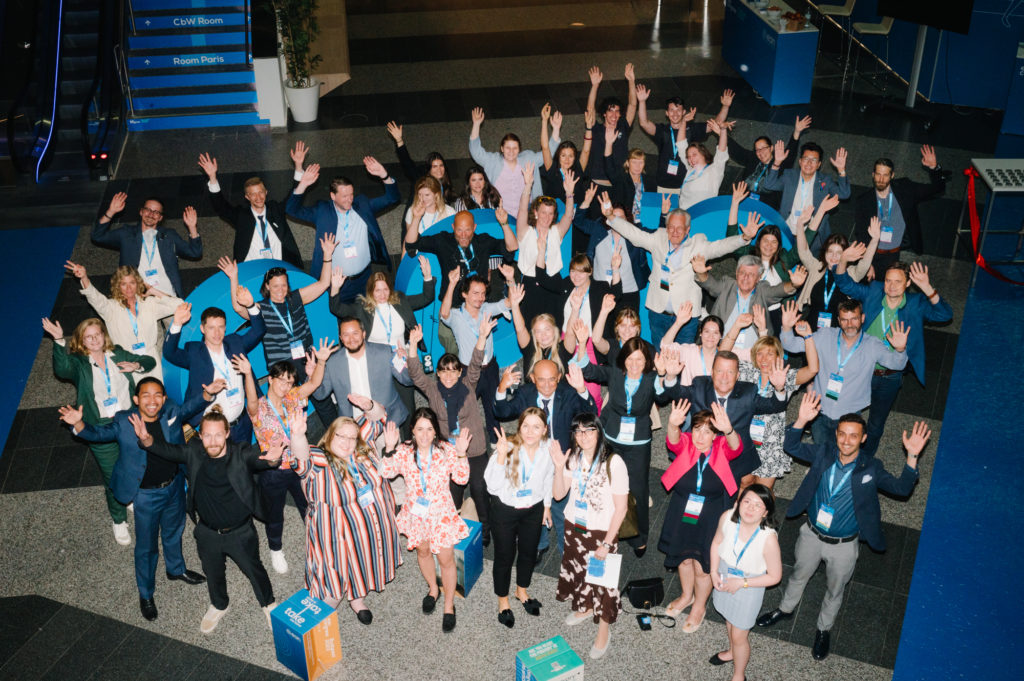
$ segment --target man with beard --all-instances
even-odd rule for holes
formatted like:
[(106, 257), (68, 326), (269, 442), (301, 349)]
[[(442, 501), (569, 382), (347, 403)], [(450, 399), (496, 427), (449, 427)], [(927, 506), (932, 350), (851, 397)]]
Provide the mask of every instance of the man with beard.
[(928, 171), (930, 183), (926, 184), (915, 182), (907, 178), (896, 178), (893, 160), (881, 158), (875, 161), (872, 177), (874, 187), (858, 197), (855, 203), (855, 220), (854, 239), (866, 244), (871, 239), (866, 230), (872, 216), (877, 216), (882, 224), (879, 244), (872, 262), (876, 278), (881, 277), (891, 263), (898, 261), (901, 248), (905, 244), (912, 252), (921, 253), (923, 249), (923, 237), (918, 208), (920, 202), (941, 196), (945, 188), (944, 175), (938, 163), (934, 148), (925, 144), (921, 148), (921, 163)]
[(140, 446), (159, 457), (186, 466), (188, 478), (186, 509), (196, 524), (194, 532), (198, 552), (206, 577), (211, 604), (203, 618), (200, 629), (203, 634), (211, 634), (227, 611), (229, 603), (226, 580), (226, 560), (229, 556), (248, 578), (270, 627), (270, 612), (274, 603), (273, 589), (259, 555), (259, 542), (252, 518), (263, 516), (262, 496), (253, 479), (253, 473), (279, 465), (284, 449), (283, 443), (262, 454), (259, 446), (228, 441), (228, 420), (215, 408), (202, 417), (198, 437), (185, 444), (171, 444), (152, 435), (141, 415), (132, 413), (129, 417)]

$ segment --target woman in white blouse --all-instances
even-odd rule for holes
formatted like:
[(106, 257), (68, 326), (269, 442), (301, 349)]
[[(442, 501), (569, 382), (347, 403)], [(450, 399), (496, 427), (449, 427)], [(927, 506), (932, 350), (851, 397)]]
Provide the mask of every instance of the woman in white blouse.
[(710, 131), (718, 135), (719, 141), (713, 158), (708, 150), (703, 145), (688, 142), (685, 137), (686, 125), (680, 126), (678, 147), (686, 149), (683, 161), (687, 171), (679, 194), (679, 208), (687, 209), (699, 202), (718, 195), (729, 156), (727, 149), (727, 128), (714, 119), (710, 119), (707, 124)]
[(516, 563), (516, 597), (529, 615), (540, 615), (541, 603), (528, 595), (527, 590), (531, 583), (542, 526), (550, 527), (552, 522), (550, 512), (554, 466), (549, 448), (553, 447), (559, 452), (557, 440), (547, 440), (548, 428), (544, 413), (539, 407), (529, 407), (521, 413), (516, 434), (509, 438), (498, 428), (498, 441), (485, 471), (485, 481), (491, 497), (490, 520), (494, 548), (493, 581), (499, 607), (498, 622), (509, 628), (514, 627), (514, 615), (509, 606), (509, 591), (513, 559)]
[(120, 266), (112, 276), (110, 284), (111, 294), (109, 298), (92, 286), (84, 266), (68, 261), (65, 268), (80, 280), (83, 295), (104, 322), (113, 343), (138, 355), (151, 356), (155, 361), (155, 367), (137, 378), (151, 376), (163, 380), (161, 358), (163, 329), (158, 325), (161, 319), (173, 315), (176, 309), (183, 301), (176, 297), (166, 295), (154, 288), (147, 287), (137, 270), (130, 266)]
[(415, 184), (413, 191), (414, 201), (405, 214), (405, 221), (406, 233), (415, 228), (417, 234), (422, 234), (436, 223), (455, 214), (455, 210), (445, 203), (443, 191), (441, 183), (431, 175), (422, 176)]

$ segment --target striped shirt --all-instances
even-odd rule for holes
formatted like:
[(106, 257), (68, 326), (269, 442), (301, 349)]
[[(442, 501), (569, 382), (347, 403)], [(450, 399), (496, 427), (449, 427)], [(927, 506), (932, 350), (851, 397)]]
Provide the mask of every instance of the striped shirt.
[[(290, 345), (293, 340), (302, 340), (304, 351), (310, 350), (314, 344), (312, 335), (299, 291), (295, 290), (287, 295), (285, 303), (279, 304), (272, 303), (269, 298), (262, 300), (258, 303), (266, 325), (266, 332), (263, 338), (263, 345), (268, 368), (274, 362), (292, 360)], [(287, 326), (290, 322), (293, 333), (288, 333)]]

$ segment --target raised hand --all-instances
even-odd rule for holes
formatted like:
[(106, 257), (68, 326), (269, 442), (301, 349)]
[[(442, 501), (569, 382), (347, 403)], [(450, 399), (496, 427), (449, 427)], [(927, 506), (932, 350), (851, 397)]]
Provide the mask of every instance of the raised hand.
[(193, 206), (185, 206), (183, 213), (183, 221), (189, 233), (193, 237), (197, 235), (197, 231), (198, 217), (197, 212)]
[(598, 191), (598, 185), (592, 182), (589, 187), (585, 191), (583, 203), (588, 206), (591, 204)]
[(474, 125), (479, 125), (483, 123), (485, 119), (485, 115), (483, 109), (480, 107), (474, 107), (471, 113), (471, 119)]
[(798, 288), (804, 284), (808, 275), (807, 269), (802, 265), (797, 265), (794, 269), (790, 271), (790, 280), (793, 285)]
[(804, 425), (809, 422), (814, 420), (820, 411), (820, 396), (814, 391), (808, 388), (801, 401), (798, 414), (798, 421), (802, 421)]
[(332, 269), (331, 282), (332, 292), (332, 296), (334, 291), (340, 290), (346, 278), (341, 267)]
[(511, 451), (512, 447), (503, 428), (495, 426), (494, 431), (497, 436), (497, 441), (494, 447), (499, 458), (498, 461), (499, 464), (504, 464), (505, 459)]
[(844, 249), (841, 257), (844, 262), (850, 263), (858, 261), (866, 254), (867, 246), (861, 242), (854, 241), (845, 249)]
[(588, 74), (592, 85), (599, 85), (603, 79), (603, 75), (600, 69), (595, 65), (588, 70)]
[(198, 164), (207, 176), (211, 182), (215, 180), (218, 170), (217, 160), (208, 153), (203, 153), (199, 155)]
[(566, 380), (569, 385), (576, 390), (577, 393), (583, 393), (586, 389), (585, 380), (583, 376), (582, 371), (578, 365), (570, 362), (567, 372)]
[(934, 147), (927, 145), (922, 145), (921, 150), (921, 155), (922, 165), (930, 169), (935, 169), (938, 165), (936, 153)]
[(173, 323), (180, 327), (185, 325), (191, 318), (191, 303), (181, 303), (176, 309), (173, 318)]
[(492, 317), (484, 315), (481, 315), (481, 320), (478, 329), (478, 337), (480, 341), (485, 341), (491, 333), (498, 323), (497, 317)]
[(254, 304), (254, 297), (247, 287), (239, 285), (236, 289), (236, 301), (242, 306), (246, 308), (252, 307)]
[(306, 411), (302, 409), (293, 409), (288, 414), (288, 422), (292, 437), (302, 437), (306, 435), (308, 423)]
[(715, 119), (709, 119), (707, 122), (707, 131), (717, 135), (719, 135), (722, 133), (722, 127), (720, 123)]
[(606, 219), (610, 219), (613, 214), (613, 205), (610, 197), (607, 191), (603, 191), (599, 198), (601, 202), (601, 212)]
[(660, 353), (663, 367), (667, 378), (677, 376), (682, 373), (685, 363), (682, 361), (680, 353), (677, 349), (664, 347)]
[(774, 166), (780, 167), (789, 154), (789, 150), (787, 148), (785, 143), (781, 140), (777, 140), (775, 143), (773, 152), (774, 158)]
[(619, 249), (615, 250), (611, 258), (611, 262), (610, 263), (613, 271), (616, 271), (620, 269), (622, 262), (621, 245)]
[(223, 378), (217, 378), (209, 384), (201, 386), (205, 393), (211, 396), (216, 395), (227, 387), (227, 381)]
[(534, 173), (535, 165), (532, 163), (524, 163), (521, 167), (521, 171), (523, 175), (525, 184), (528, 187), (532, 186), (534, 179)]
[(540, 115), (541, 115), (542, 122), (546, 122), (550, 119), (551, 115), (552, 108), (549, 102), (546, 102), (542, 107)]
[(776, 389), (781, 392), (785, 390), (786, 380), (790, 369), (789, 365), (785, 364), (782, 358), (776, 358), (768, 374), (769, 380)]
[(727, 107), (731, 107), (735, 96), (735, 92), (730, 89), (725, 89), (720, 97), (720, 102), (722, 106)]
[(903, 431), (902, 437), (904, 446), (908, 454), (908, 462), (916, 463), (916, 459), (920, 454), (932, 434), (925, 421), (916, 421), (913, 426), (912, 433), (909, 437), (907, 432)]
[(738, 204), (748, 197), (749, 193), (746, 182), (741, 180), (742, 181), (732, 184), (732, 201), (734, 204)]
[(513, 284), (509, 286), (509, 301), (511, 306), (519, 306), (525, 298), (525, 285), (521, 284)]
[(766, 331), (767, 327), (766, 311), (764, 306), (756, 304), (752, 306), (752, 315), (754, 326), (760, 331)]
[(553, 133), (554, 132), (560, 131), (563, 121), (563, 114), (559, 111), (555, 111), (551, 114), (551, 118), (550, 120)]
[(336, 343), (331, 341), (327, 338), (320, 338), (318, 346), (313, 348), (313, 353), (319, 362), (326, 362), (332, 354), (339, 349), (339, 345)]
[(577, 339), (577, 343), (581, 346), (585, 345), (590, 336), (590, 330), (586, 322), (578, 318), (574, 321), (572, 330)]
[(810, 324), (806, 320), (801, 320), (796, 323), (794, 329), (794, 333), (801, 337), (806, 338), (812, 335)]
[(397, 424), (393, 421), (389, 421), (385, 427), (384, 434), (384, 449), (387, 451), (393, 451), (397, 446), (400, 440), (399, 430)]
[(309, 150), (306, 144), (299, 139), (289, 153), (290, 157), (294, 164), (297, 170), (301, 170)]
[(128, 419), (133, 428), (135, 434), (140, 443), (144, 446), (148, 446), (153, 444), (153, 439), (146, 427), (145, 423), (142, 419), (140, 414), (136, 413), (130, 413)]
[(383, 165), (372, 156), (367, 156), (363, 158), (364, 166), (369, 174), (382, 179), (387, 179), (388, 174)]
[(465, 429), (461, 429), (459, 433), (455, 438), (455, 446), (458, 457), (467, 457), (468, 448), (472, 439), (472, 435), (469, 429)]
[(504, 208), (502, 204), (500, 198), (498, 207), (494, 209), (496, 218), (500, 226), (501, 225), (507, 225), (508, 221), (508, 213)]
[(661, 195), (661, 214), (666, 215), (671, 209), (671, 194), (666, 193)]
[(898, 320), (893, 322), (888, 333), (886, 334), (886, 338), (892, 348), (898, 352), (903, 352), (906, 348), (908, 337), (911, 327)]
[(588, 109), (584, 114), (585, 126), (588, 130), (593, 128), (596, 123), (596, 112), (590, 109)]
[(52, 322), (47, 318), (42, 318), (42, 324), (44, 331), (50, 335), (55, 340), (63, 339), (64, 335), (60, 322)]
[(403, 144), (403, 126), (399, 125), (394, 121), (390, 121), (385, 125), (388, 133), (399, 147)]
[(549, 452), (556, 470), (564, 469), (567, 460), (571, 451), (571, 448), (564, 451), (561, 448), (556, 438), (552, 437), (549, 440)]
[(565, 191), (565, 195), (571, 200), (573, 196), (575, 187), (580, 178), (570, 169), (564, 170), (565, 174), (563, 183), (563, 187)]
[(693, 307), (692, 302), (686, 301), (677, 308), (676, 313), (676, 323), (684, 324), (692, 318)]
[(569, 297), (570, 306), (575, 309), (580, 310), (583, 303), (585, 291), (577, 288), (574, 288)]
[(836, 150), (836, 154), (830, 160), (833, 165), (839, 173), (844, 173), (846, 168), (847, 156), (847, 149), (841, 147)]
[(683, 116), (682, 122), (684, 125), (681, 129), (681, 132), (685, 130), (685, 122), (686, 123), (693, 121), (696, 115), (697, 111), (696, 107), (692, 107), (688, 110), (686, 110)]
[(77, 264), (70, 260), (65, 262), (65, 269), (74, 276), (79, 279), (85, 279), (87, 276), (86, 268), (82, 265)]
[(515, 368), (517, 367), (513, 364), (504, 369), (498, 388), (498, 392), (506, 392), (511, 386), (520, 383), (523, 374)]
[(106, 213), (107, 215), (114, 216), (124, 210), (127, 199), (127, 194), (124, 192), (116, 192), (112, 198)]
[(602, 299), (601, 312), (608, 314), (612, 312), (615, 308), (617, 303), (615, 296), (611, 294), (605, 294)]
[(328, 260), (332, 259), (334, 253), (337, 245), (335, 232), (328, 232), (319, 240), (323, 251), (323, 259)]
[(752, 211), (749, 212), (746, 224), (741, 227), (742, 235), (749, 241), (753, 241), (756, 237), (759, 230), (765, 224), (758, 213)]
[(251, 373), (251, 364), (246, 355), (244, 354), (236, 354), (231, 357), (230, 362), (235, 372), (244, 375)]
[(795, 325), (799, 316), (799, 312), (797, 304), (793, 299), (782, 303), (781, 322), (783, 329), (792, 329)]
[(416, 325), (409, 330), (409, 344), (410, 348), (417, 347), (419, 343), (423, 338), (423, 331), (421, 325)]
[(794, 127), (795, 132), (799, 135), (801, 133), (805, 131), (812, 125), (812, 119), (809, 115), (802, 118), (798, 116), (796, 119)]
[(449, 271), (448, 278), (449, 286), (453, 287), (458, 284), (458, 283), (461, 278), (461, 272), (459, 268), (456, 268)]
[(618, 130), (614, 127), (605, 127), (605, 143), (606, 149), (612, 146), (616, 140), (618, 136)]
[(924, 293), (929, 296), (934, 292), (929, 280), (928, 268), (920, 262), (911, 263), (909, 276), (911, 281)]
[(635, 74), (634, 67), (632, 63), (626, 63), (624, 70), (624, 76), (626, 80), (631, 82), (635, 81)]
[(695, 274), (703, 274), (709, 272), (711, 268), (706, 262), (704, 255), (696, 255), (691, 260), (691, 266)]
[(881, 233), (881, 220), (877, 216), (873, 216), (868, 227), (868, 233), (872, 240), (879, 240)]
[(77, 409), (70, 406), (70, 404), (59, 408), (59, 419), (68, 425), (73, 426), (83, 421), (83, 409), (80, 405)]
[(673, 401), (668, 419), (669, 425), (679, 429), (682, 426), (691, 407), (689, 400), (684, 399), (677, 401)]
[(650, 90), (645, 86), (641, 84), (638, 84), (635, 89), (638, 102), (646, 102), (650, 95)]

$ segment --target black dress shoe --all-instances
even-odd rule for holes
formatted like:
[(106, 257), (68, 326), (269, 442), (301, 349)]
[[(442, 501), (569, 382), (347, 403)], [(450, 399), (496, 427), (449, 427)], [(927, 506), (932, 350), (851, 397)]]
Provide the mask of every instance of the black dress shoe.
[(373, 617), (372, 612), (368, 609), (363, 609), (356, 613), (357, 618), (363, 625), (368, 625), (372, 623)]
[(791, 618), (794, 613), (787, 613), (777, 608), (758, 617), (755, 624), (759, 627), (770, 627), (782, 620)]
[(140, 597), (139, 601), (140, 603), (140, 610), (144, 618), (149, 621), (153, 621), (157, 619), (158, 615), (157, 607), (156, 607), (154, 599), (146, 599)]
[(423, 598), (422, 603), (422, 608), (424, 614), (430, 614), (435, 610), (437, 597), (431, 596), (428, 591), (428, 594)]
[(491, 542), (490, 531), (485, 531), (482, 535), (482, 544), (485, 548), (489, 546)]
[(812, 657), (817, 661), (823, 660), (829, 655), (830, 639), (830, 632), (826, 631), (816, 630), (815, 638), (812, 650)]
[(647, 550), (647, 546), (645, 544), (642, 548), (633, 547), (633, 552), (637, 558), (642, 558), (645, 554)]
[(539, 616), (542, 605), (536, 598), (530, 598), (525, 601), (520, 601), (528, 614), (532, 616)]
[(506, 609), (499, 612), (498, 617), (498, 622), (502, 624), (508, 628), (513, 628), (515, 621), (514, 615), (510, 609)]
[(720, 653), (717, 653), (709, 659), (709, 663), (712, 665), (718, 666), (726, 664), (732, 662), (732, 660), (725, 660), (720, 657)]
[(453, 613), (444, 613), (442, 621), (442, 631), (445, 633), (449, 633), (455, 629), (456, 625), (456, 616), (453, 605)]
[(186, 569), (185, 572), (179, 575), (166, 574), (168, 579), (174, 581), (182, 581), (190, 585), (198, 585), (206, 582), (205, 576), (194, 571)]

